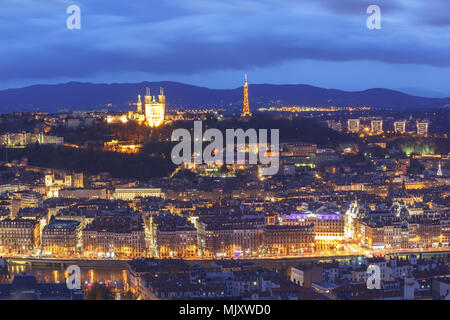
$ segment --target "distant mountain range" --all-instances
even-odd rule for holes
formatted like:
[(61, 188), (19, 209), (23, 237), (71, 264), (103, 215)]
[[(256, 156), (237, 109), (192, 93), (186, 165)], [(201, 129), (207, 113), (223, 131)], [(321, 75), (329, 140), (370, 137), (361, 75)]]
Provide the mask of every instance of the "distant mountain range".
[(411, 95), (423, 97), (436, 98), (445, 98), (450, 97), (450, 94), (446, 94), (442, 92), (431, 90), (421, 88), (413, 87), (402, 87), (395, 89), (395, 90)]
[[(5, 113), (25, 111), (44, 111), (55, 112), (61, 109), (78, 110), (87, 110), (111, 108), (113, 110), (126, 110), (131, 108), (130, 104), (136, 102), (138, 94), (144, 95), (146, 86), (150, 88), (152, 95), (158, 95), (160, 87), (164, 88), (167, 106), (171, 108), (202, 108), (206, 107), (225, 108), (232, 110), (238, 110), (242, 105), (243, 92), (242, 88), (230, 89), (212, 89), (174, 82), (164, 81), (159, 82), (124, 83), (120, 84), (99, 84), (72, 82), (54, 85), (37, 85), (16, 89), (11, 89), (0, 91), (0, 113)], [(332, 89), (327, 89), (306, 85), (286, 85), (254, 84), (249, 86), (249, 95), (251, 108), (266, 106), (299, 105), (314, 106), (363, 106), (401, 108), (426, 108), (450, 106), (450, 98), (431, 98), (419, 97), (388, 89), (373, 89), (357, 92), (350, 92)]]

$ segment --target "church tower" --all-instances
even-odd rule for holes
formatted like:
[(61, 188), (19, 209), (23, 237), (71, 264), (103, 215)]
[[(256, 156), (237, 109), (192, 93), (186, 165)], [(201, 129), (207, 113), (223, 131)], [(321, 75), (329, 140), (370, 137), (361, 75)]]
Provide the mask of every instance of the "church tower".
[(248, 87), (247, 78), (247, 74), (245, 74), (244, 93), (243, 106), (243, 110), (241, 116), (242, 117), (250, 117), (252, 114), (250, 112), (248, 94)]
[(160, 89), (160, 93), (158, 97), (159, 103), (163, 104), (165, 107), (165, 100), (164, 91), (162, 87)]
[(144, 113), (143, 112), (142, 106), (141, 95), (138, 95), (137, 109), (137, 113), (140, 114)]
[(149, 106), (151, 99), (150, 92), (150, 88), (146, 88), (145, 103), (145, 105), (146, 109), (148, 104)]

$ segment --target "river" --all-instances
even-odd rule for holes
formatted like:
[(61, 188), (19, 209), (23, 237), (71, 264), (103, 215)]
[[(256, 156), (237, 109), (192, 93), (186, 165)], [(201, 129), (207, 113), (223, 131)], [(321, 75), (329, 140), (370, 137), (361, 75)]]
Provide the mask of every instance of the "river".
[[(118, 289), (127, 288), (127, 270), (120, 267), (81, 267), (81, 279), (82, 283), (87, 285), (97, 283), (110, 285)], [(55, 283), (64, 283), (67, 276), (65, 269), (54, 267), (41, 267), (31, 266), (28, 264), (21, 264), (9, 263), (8, 268), (11, 275), (11, 282), (14, 275), (21, 273), (30, 273), (35, 275), (38, 282)]]

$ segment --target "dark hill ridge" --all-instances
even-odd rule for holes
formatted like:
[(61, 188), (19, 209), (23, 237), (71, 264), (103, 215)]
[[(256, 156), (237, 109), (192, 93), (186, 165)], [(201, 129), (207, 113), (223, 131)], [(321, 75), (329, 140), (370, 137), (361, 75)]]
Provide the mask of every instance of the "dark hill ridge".
[[(143, 95), (146, 87), (150, 87), (152, 96), (158, 94), (161, 86), (165, 90), (167, 107), (184, 107), (189, 108), (212, 107), (241, 107), (243, 92), (242, 88), (230, 89), (211, 89), (175, 82), (164, 81), (158, 82), (124, 83), (118, 84), (98, 84), (74, 82), (54, 85), (37, 85), (16, 89), (11, 89), (0, 91), (0, 113), (27, 111), (47, 111), (54, 112), (61, 108), (74, 109), (101, 109), (110, 104), (119, 109), (127, 109), (129, 104), (137, 101), (137, 94)], [(385, 89), (373, 89), (357, 92), (350, 92), (332, 89), (327, 89), (306, 85), (287, 85), (255, 84), (249, 86), (249, 93), (250, 103), (254, 108), (273, 104), (282, 105), (335, 106), (362, 106), (404, 108), (426, 108), (450, 106), (450, 98), (426, 98), (409, 95), (401, 92)]]

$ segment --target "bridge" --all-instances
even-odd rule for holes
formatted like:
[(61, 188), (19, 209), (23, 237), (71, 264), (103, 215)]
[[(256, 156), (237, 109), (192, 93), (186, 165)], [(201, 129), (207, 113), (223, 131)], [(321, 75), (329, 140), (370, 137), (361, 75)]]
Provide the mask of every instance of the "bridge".
[(116, 267), (127, 268), (127, 260), (104, 260), (82, 259), (66, 259), (50, 258), (28, 257), (4, 257), (8, 264), (17, 265), (27, 265), (31, 267), (59, 268), (64, 271), (68, 266), (73, 265), (77, 265), (81, 268), (110, 267)]

